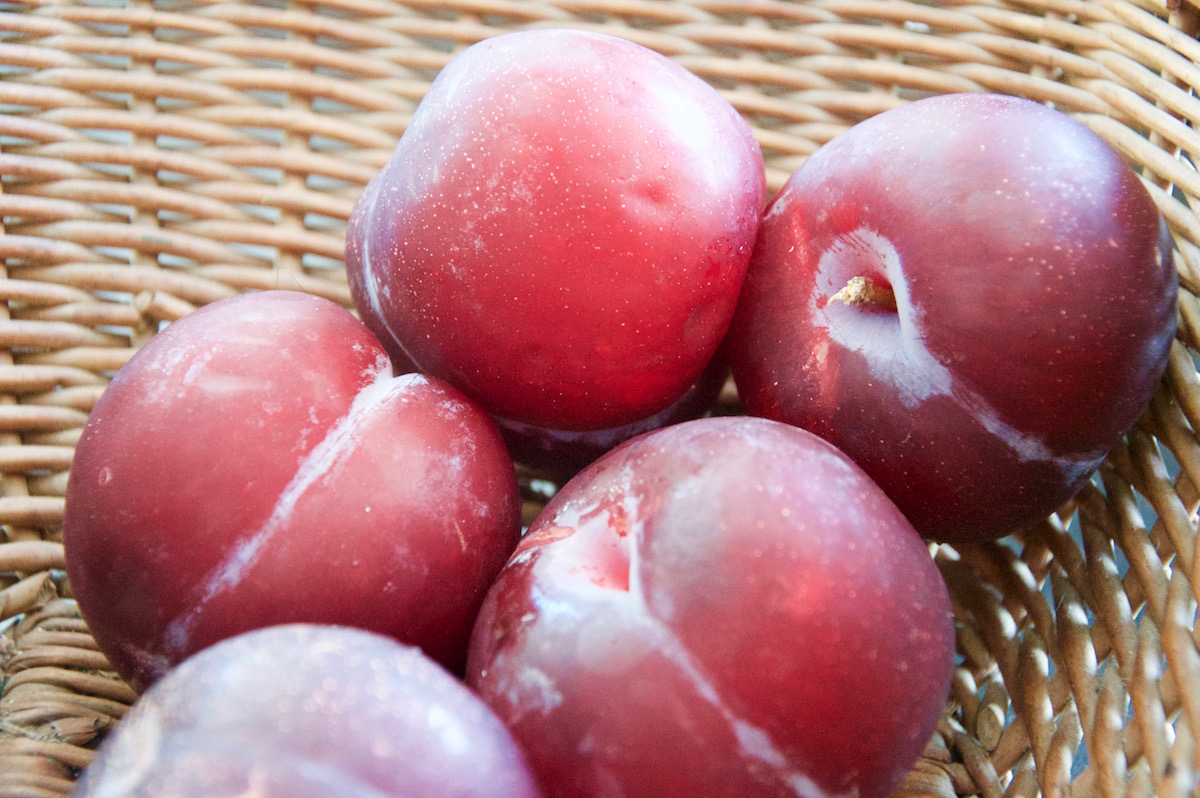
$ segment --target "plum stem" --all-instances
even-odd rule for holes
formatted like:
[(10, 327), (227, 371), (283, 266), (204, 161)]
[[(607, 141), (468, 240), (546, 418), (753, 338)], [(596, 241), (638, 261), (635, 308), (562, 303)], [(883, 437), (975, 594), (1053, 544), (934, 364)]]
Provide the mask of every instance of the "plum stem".
[(871, 305), (895, 311), (897, 307), (895, 295), (890, 286), (878, 284), (866, 276), (856, 276), (851, 278), (843, 288), (829, 298), (827, 306), (839, 300), (847, 305), (856, 306)]

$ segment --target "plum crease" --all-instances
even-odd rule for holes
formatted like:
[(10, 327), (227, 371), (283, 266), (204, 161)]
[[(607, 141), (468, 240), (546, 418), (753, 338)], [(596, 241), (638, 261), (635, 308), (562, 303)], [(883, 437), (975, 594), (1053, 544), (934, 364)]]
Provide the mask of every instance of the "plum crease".
[(743, 762), (758, 761), (772, 769), (777, 779), (798, 798), (854, 798), (855, 791), (835, 795), (824, 790), (806, 774), (797, 769), (766, 730), (739, 715), (727, 705), (714, 684), (686, 645), (673, 630), (650, 611), (641, 592), (630, 589), (628, 600), (643, 608), (640, 616), (659, 643), (659, 653), (676, 666), (701, 699), (705, 701), (724, 721), (737, 744)]
[[(641, 501), (632, 490), (636, 472), (627, 463), (622, 470), (618, 485), (621, 495), (620, 507), (628, 528), (623, 537), (628, 548), (628, 590), (614, 592), (611, 600), (632, 605), (635, 611), (630, 615), (646, 625), (652, 636), (659, 643), (658, 652), (678, 668), (699, 697), (712, 707), (727, 725), (745, 762), (757, 761), (767, 765), (796, 798), (855, 798), (855, 789), (843, 794), (829, 793), (796, 768), (767, 731), (737, 714), (725, 702), (704, 668), (674, 630), (653, 612), (644, 590), (641, 551), (645, 537), (645, 521), (639, 513)], [(587, 514), (585, 509), (562, 525), (573, 527)], [(540, 684), (543, 691), (548, 687), (562, 699), (551, 679), (548, 684)], [(554, 517), (557, 524), (569, 503)], [(539, 669), (535, 669), (542, 678), (547, 675)]]
[(357, 394), (342, 417), (330, 426), (326, 434), (299, 463), (292, 478), (282, 490), (270, 515), (258, 529), (231, 549), (228, 555), (203, 579), (204, 591), (190, 608), (167, 624), (163, 642), (169, 654), (178, 655), (188, 650), (190, 635), (205, 607), (218, 596), (236, 587), (258, 560), (265, 545), (287, 525), (295, 508), (311, 487), (333, 470), (355, 450), (361, 419), (374, 408), (411, 384), (411, 380), (393, 378), (390, 360), (381, 353), (370, 373), (370, 380)]
[(867, 227), (861, 227), (847, 235), (822, 255), (818, 273), (834, 272), (833, 264), (825, 259), (837, 259), (845, 247), (867, 248), (879, 259), (896, 307), (895, 311), (901, 328), (899, 349), (884, 345), (877, 336), (869, 336), (865, 344), (859, 336), (838, 332), (843, 328), (822, 311), (840, 299), (850, 308), (859, 304), (836, 294), (823, 304), (819, 298), (820, 286), (816, 284), (810, 303), (810, 314), (828, 329), (829, 338), (846, 349), (859, 352), (873, 376), (896, 386), (902, 405), (912, 408), (935, 396), (944, 396), (977, 421), (983, 429), (1006, 446), (1021, 463), (1042, 462), (1050, 464), (1061, 474), (1065, 484), (1073, 484), (1096, 468), (1107, 452), (1098, 450), (1069, 455), (1056, 455), (1043, 439), (1023, 432), (1002, 419), (997, 411), (978, 394), (957, 384), (950, 371), (925, 345), (920, 309), (911, 300), (898, 253), (886, 238)]
[(641, 548), (644, 536), (644, 523), (639, 514), (640, 499), (629, 490), (634, 478), (632, 467), (627, 463), (622, 470), (622, 485), (624, 489), (622, 494), (621, 507), (627, 529), (624, 535), (628, 556), (627, 590), (631, 597), (647, 616), (650, 616), (650, 608), (645, 596), (641, 573)]

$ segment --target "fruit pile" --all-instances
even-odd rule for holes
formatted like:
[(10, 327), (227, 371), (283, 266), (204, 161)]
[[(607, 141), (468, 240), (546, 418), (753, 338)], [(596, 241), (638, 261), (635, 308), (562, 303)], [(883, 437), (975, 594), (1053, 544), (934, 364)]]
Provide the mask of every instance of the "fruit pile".
[[(620, 39), (564, 29), (500, 35), (462, 51), (435, 80), (387, 165), (363, 192), (347, 227), (346, 268), (358, 316), (326, 300), (285, 291), (247, 294), (197, 309), (151, 339), (115, 378), (90, 415), (70, 473), (64, 528), (68, 572), (83, 615), (114, 668), (144, 694), (80, 782), (78, 795), (501, 796), (888, 796), (917, 759), (943, 714), (956, 661), (952, 605), (929, 546), (999, 539), (1047, 516), (1082, 486), (1147, 405), (1175, 334), (1177, 279), (1167, 227), (1135, 174), (1096, 134), (1059, 112), (1019, 98), (980, 94), (933, 97), (875, 116), (822, 147), (766, 206), (762, 156), (747, 124), (713, 88), (665, 57)], [(558, 493), (524, 532), (514, 461), (560, 480)], [(709, 414), (730, 371), (745, 415)]]

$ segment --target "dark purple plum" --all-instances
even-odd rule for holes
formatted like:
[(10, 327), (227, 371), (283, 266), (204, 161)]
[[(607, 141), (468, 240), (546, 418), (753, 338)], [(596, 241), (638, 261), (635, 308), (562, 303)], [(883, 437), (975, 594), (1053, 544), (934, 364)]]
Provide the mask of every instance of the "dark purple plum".
[(960, 94), (924, 99), (868, 119), (829, 142), (803, 164), (774, 199), (765, 215), (729, 339), (732, 371), (747, 412), (799, 425), (831, 441), (866, 470), (925, 536), (945, 542), (977, 541), (999, 538), (1042, 520), (1076, 492), (1142, 412), (1164, 370), (1176, 325), (1177, 280), (1168, 228), (1140, 179), (1111, 146), (1077, 120), (1033, 101), (991, 94)]

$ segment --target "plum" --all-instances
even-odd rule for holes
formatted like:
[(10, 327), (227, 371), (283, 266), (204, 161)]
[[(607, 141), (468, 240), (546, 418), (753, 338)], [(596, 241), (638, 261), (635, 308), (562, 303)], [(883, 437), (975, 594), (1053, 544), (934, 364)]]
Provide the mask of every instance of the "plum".
[(982, 93), (930, 97), (881, 114), (856, 125), (821, 148), (795, 172), (766, 210), (729, 339), (732, 372), (747, 412), (801, 426), (829, 440), (863, 467), (926, 537), (962, 543), (1000, 538), (1043, 519), (1073, 496), (1143, 411), (1162, 373), (1175, 332), (1178, 282), (1167, 225), (1136, 174), (1107, 143), (1077, 120), (1033, 101)]
[(662, 411), (639, 421), (609, 429), (578, 431), (552, 429), (493, 417), (515, 461), (553, 480), (564, 482), (583, 468), (623, 442), (652, 430), (701, 417), (712, 410), (729, 375), (728, 360), (721, 349), (696, 382), (677, 400)]
[(237, 632), (279, 623), (302, 621), (346, 624), (385, 633), (417, 646), (450, 668), (461, 669), (474, 616), (491, 581), (516, 544), (520, 531), (520, 499), (513, 463), (489, 417), (454, 388), (422, 375), (395, 377), (380, 344), (352, 314), (329, 300), (293, 292), (273, 291), (236, 296), (198, 309), (158, 333), (118, 372), (86, 421), (69, 477), (63, 531), (67, 569), (82, 615), (119, 674), (141, 690), (182, 658)]
[(107, 739), (77, 785), (73, 798), (207, 798), (251, 795), (262, 798), (538, 798), (538, 790), (519, 748), (497, 717), (459, 681), (416, 649), (359, 629), (321, 625), (288, 624), (246, 632), (220, 642), (189, 658), (148, 689)]
[[(669, 425), (701, 417), (713, 410), (729, 377), (728, 358), (723, 345), (696, 382), (678, 399), (662, 411), (641, 420), (616, 427), (597, 430), (561, 430), (492, 417), (516, 463), (530, 469), (538, 476), (562, 483), (605, 453), (633, 437)], [(384, 343), (397, 373), (418, 373), (419, 369), (405, 354), (385, 339)]]
[(389, 160), (356, 202), (347, 236), (346, 261), (352, 295), (362, 318), (393, 351), (403, 352), (421, 371), (449, 381), (495, 416), (550, 429), (595, 431), (637, 422), (670, 406), (697, 381), (728, 328), (751, 252), (765, 193), (764, 158), (749, 126), (715, 89), (676, 63), (644, 47), (612, 36), (575, 30), (540, 29), (500, 35), (471, 46), (454, 58), (433, 82)]
[(945, 706), (956, 656), (949, 594), (928, 549), (899, 511), (856, 465), (829, 444), (799, 428), (765, 419), (729, 416), (685, 422), (640, 436), (606, 454), (567, 483), (538, 517), (489, 592), (472, 634), (467, 681), (511, 728), (547, 796), (758, 798), (762, 796), (886, 796), (902, 780), (931, 738)]

